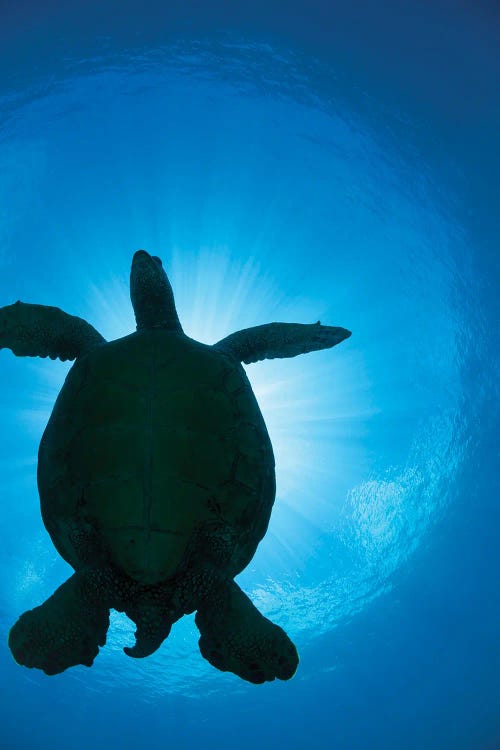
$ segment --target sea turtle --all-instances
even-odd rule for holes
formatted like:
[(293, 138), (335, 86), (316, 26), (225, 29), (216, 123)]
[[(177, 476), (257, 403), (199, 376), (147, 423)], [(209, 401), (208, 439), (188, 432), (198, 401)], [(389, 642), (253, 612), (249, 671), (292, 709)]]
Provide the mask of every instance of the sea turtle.
[(172, 289), (160, 259), (140, 249), (133, 256), (129, 288), (137, 324), (137, 332), (109, 342), (84, 320), (56, 308), (19, 302), (0, 308), (0, 348), (8, 347), (17, 355), (76, 360), (68, 374), (42, 438), (39, 450), (38, 481), (43, 521), (57, 550), (76, 571), (46, 602), (24, 613), (10, 630), (9, 645), (16, 662), (52, 675), (78, 664), (90, 666), (106, 640), (110, 607), (124, 613), (136, 623), (135, 646), (123, 649), (129, 656), (144, 657), (156, 651), (180, 616), (196, 611), (200, 653), (213, 665), (254, 683), (293, 677), (299, 661), (296, 648), (283, 629), (264, 617), (232, 579), (248, 565), (267, 529), (275, 494), (275, 473), (272, 447), (262, 416), (241, 362), (248, 364), (265, 358), (288, 357), (336, 345), (351, 334), (346, 329), (312, 324), (270, 323), (235, 332), (210, 347), (184, 334), (176, 310)]

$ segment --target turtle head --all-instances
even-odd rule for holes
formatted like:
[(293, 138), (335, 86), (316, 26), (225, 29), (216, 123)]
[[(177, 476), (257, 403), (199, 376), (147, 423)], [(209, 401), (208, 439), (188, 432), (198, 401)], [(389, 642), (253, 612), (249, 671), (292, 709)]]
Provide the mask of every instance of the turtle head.
[(172, 288), (160, 258), (151, 255), (144, 250), (138, 250), (133, 257), (130, 278), (130, 293), (138, 330), (153, 328), (162, 328), (167, 330), (183, 332), (176, 310)]

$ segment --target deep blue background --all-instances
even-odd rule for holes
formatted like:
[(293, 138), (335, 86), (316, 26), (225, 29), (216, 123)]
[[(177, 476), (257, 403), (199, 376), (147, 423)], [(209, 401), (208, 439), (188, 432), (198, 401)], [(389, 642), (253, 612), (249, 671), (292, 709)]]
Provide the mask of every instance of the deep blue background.
[(175, 3), (133, 2), (3, 3), (0, 7), (0, 305), (21, 300), (56, 305), (88, 319), (109, 339), (134, 329), (126, 293), (131, 253), (141, 245), (164, 258), (187, 333), (209, 343), (238, 328), (274, 320), (339, 324), (352, 329), (353, 337), (335, 350), (247, 367), (276, 449), (278, 494), (269, 533), (240, 582), (266, 614), (285, 626), (300, 648), (301, 664), (292, 682), (254, 687), (211, 669), (198, 655), (193, 619), (186, 619), (157, 654), (139, 664), (122, 655), (121, 646), (132, 641), (133, 628), (116, 615), (107, 644), (90, 671), (80, 667), (53, 679), (15, 665), (6, 646), (8, 629), (22, 611), (44, 600), (70, 572), (57, 557), (39, 518), (35, 479), (37, 443), (68, 366), (0, 353), (1, 465), (3, 477), (0, 622), (2, 634), (0, 747), (8, 749), (122, 747), (250, 747), (492, 750), (500, 745), (498, 554), (498, 224), (500, 24), (495, 3), (362, 2), (352, 3)]

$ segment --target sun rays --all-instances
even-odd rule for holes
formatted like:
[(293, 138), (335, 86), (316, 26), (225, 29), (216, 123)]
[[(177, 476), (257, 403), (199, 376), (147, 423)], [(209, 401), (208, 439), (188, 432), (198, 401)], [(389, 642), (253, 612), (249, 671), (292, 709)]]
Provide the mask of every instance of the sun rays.
[[(172, 284), (180, 319), (186, 334), (205, 343), (212, 344), (232, 332), (248, 326), (288, 318), (288, 322), (301, 322), (299, 313), (293, 318), (293, 300), (286, 299), (287, 315), (280, 315), (278, 302), (287, 296), (275, 278), (263, 272), (256, 258), (242, 258), (231, 254), (227, 248), (201, 248), (195, 255), (175, 246), (170, 253), (157, 248), (151, 249), (160, 254)], [(258, 363), (246, 368), (272, 438), (278, 470), (280, 494), (288, 496), (292, 492), (299, 495), (313, 474), (329, 475), (329, 467), (316, 465), (314, 447), (307, 433), (308, 426), (315, 422), (333, 421), (343, 390), (341, 381), (330, 393), (328, 366), (323, 362), (320, 376), (313, 356), (289, 360)], [(132, 312), (125, 274), (121, 273), (100, 284), (94, 278), (89, 282), (88, 311), (95, 326), (111, 338), (131, 333)], [(314, 520), (314, 505), (308, 504), (308, 520)], [(341, 412), (355, 411), (356, 406), (343, 404)], [(123, 254), (116, 258), (116, 265), (123, 264)], [(303, 424), (304, 435), (298, 435)]]
[[(141, 247), (161, 257), (172, 285), (181, 322), (186, 334), (209, 345), (239, 329), (274, 321), (339, 325), (353, 330), (353, 338), (333, 349), (284, 360), (269, 360), (245, 367), (268, 428), (276, 457), (277, 495), (269, 530), (241, 580), (265, 614), (277, 613), (280, 624), (307, 641), (353, 615), (384, 590), (444, 507), (447, 484), (460, 464), (459, 379), (454, 343), (463, 331), (450, 302), (455, 270), (450, 260), (449, 227), (441, 219), (430, 186), (425, 200), (407, 184), (407, 175), (418, 175), (418, 165), (398, 165), (399, 153), (383, 152), (362, 123), (352, 129), (348, 112), (342, 121), (328, 109), (296, 103), (285, 94), (277, 103), (257, 88), (250, 98), (208, 73), (206, 82), (195, 81), (170, 62), (159, 64), (161, 77), (144, 72), (144, 89), (138, 89), (120, 69), (80, 80), (77, 75), (67, 91), (90, 110), (82, 130), (82, 114), (64, 110), (65, 91), (44, 102), (49, 119), (41, 124), (37, 108), (25, 127), (37, 133), (40, 145), (33, 182), (11, 226), (0, 210), (0, 233), (13, 260), (6, 292), (35, 303), (53, 304), (86, 319), (109, 341), (134, 332), (135, 324), (129, 293), (129, 273), (133, 252)], [(36, 448), (70, 364), (26, 358), (4, 366), (4, 454), (1, 461), (9, 479), (8, 497), (21, 499), (13, 514), (41, 527), (35, 490)], [(186, 619), (167, 648), (181, 660), (170, 682), (163, 675), (163, 651), (149, 679), (165, 690), (190, 691), (185, 674), (201, 675), (198, 654), (183, 649), (182, 635), (195, 629)], [(19, 585), (25, 590), (39, 586), (56, 554), (46, 536), (26, 551), (32, 562), (19, 565)], [(114, 671), (118, 663), (125, 681), (132, 679), (130, 664), (115, 661), (115, 635), (103, 657)], [(117, 616), (116, 639), (130, 630)], [(22, 371), (22, 396), (10, 385)], [(146, 679), (146, 667), (134, 665), (135, 673)], [(10, 149), (13, 165), (19, 146)]]

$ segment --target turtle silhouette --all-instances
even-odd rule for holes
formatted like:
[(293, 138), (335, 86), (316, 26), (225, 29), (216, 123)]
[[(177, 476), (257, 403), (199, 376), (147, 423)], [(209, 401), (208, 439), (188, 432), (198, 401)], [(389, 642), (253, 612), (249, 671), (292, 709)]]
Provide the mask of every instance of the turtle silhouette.
[(351, 335), (345, 328), (308, 324), (271, 323), (237, 331), (209, 347), (184, 334), (176, 310), (172, 289), (160, 259), (140, 249), (133, 256), (129, 290), (138, 328), (132, 334), (109, 342), (84, 320), (54, 307), (18, 302), (0, 309), (0, 347), (10, 348), (17, 356), (40, 356), (75, 361), (60, 392), (40, 444), (37, 475), (43, 521), (59, 553), (76, 572), (42, 604), (24, 613), (9, 631), (9, 646), (17, 663), (53, 675), (79, 663), (89, 667), (106, 641), (110, 608), (125, 613), (136, 625), (135, 646), (123, 649), (131, 657), (146, 657), (155, 651), (167, 637), (174, 622), (195, 610), (200, 652), (215, 668), (232, 672), (253, 683), (293, 677), (299, 661), (296, 648), (283, 629), (262, 615), (233, 579), (248, 565), (267, 529), (275, 496), (275, 471), (273, 453), (265, 423), (242, 365), (267, 358), (288, 357), (334, 346)]

